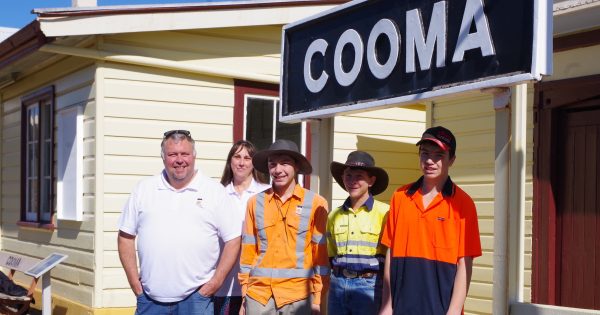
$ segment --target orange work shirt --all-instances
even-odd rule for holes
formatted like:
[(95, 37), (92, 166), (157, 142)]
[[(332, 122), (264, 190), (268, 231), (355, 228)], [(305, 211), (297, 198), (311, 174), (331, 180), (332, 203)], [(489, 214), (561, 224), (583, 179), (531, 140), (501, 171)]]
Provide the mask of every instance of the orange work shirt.
[(411, 314), (430, 315), (445, 314), (449, 308), (457, 272), (457, 262), (462, 257), (477, 257), (482, 255), (476, 208), (470, 196), (448, 178), (441, 192), (424, 209), (422, 189), (423, 176), (417, 182), (400, 188), (392, 195), (388, 220), (380, 242), (390, 248), (390, 282), (393, 311), (398, 314)]
[(328, 213), (326, 199), (312, 192), (304, 189), (297, 184), (291, 197), (282, 203), (279, 197), (270, 189), (251, 198), (248, 203), (243, 235), (239, 278), (242, 289), (242, 296), (248, 296), (265, 305), (272, 296), (277, 308), (304, 299), (312, 295), (312, 304), (320, 304), (322, 293), (328, 288), (329, 278), (328, 258), (325, 233)]

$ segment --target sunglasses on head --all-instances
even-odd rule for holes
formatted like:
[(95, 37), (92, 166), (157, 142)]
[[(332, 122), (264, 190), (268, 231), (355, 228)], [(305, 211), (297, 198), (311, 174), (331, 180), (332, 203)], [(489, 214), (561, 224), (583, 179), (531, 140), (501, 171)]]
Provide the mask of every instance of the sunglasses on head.
[(165, 139), (170, 137), (171, 136), (175, 134), (181, 134), (187, 137), (191, 137), (191, 135), (190, 131), (186, 130), (172, 130), (164, 132), (164, 137)]

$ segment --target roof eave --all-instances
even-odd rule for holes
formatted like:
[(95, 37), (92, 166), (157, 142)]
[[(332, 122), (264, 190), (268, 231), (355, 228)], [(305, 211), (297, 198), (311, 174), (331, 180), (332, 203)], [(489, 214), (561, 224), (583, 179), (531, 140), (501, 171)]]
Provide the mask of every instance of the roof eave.
[(121, 5), (111, 6), (54, 8), (44, 8), (34, 9), (31, 11), (42, 18), (51, 17), (59, 17), (101, 15), (138, 14), (151, 13), (160, 13), (200, 11), (209, 11), (239, 9), (247, 9), (271, 7), (286, 7), (316, 5), (326, 5), (346, 3), (350, 0), (251, 0), (249, 1), (225, 1), (192, 3), (170, 4), (140, 5)]
[(316, 13), (347, 1), (339, 0), (328, 0), (324, 1), (310, 0), (300, 1), (258, 1), (221, 4), (186, 6), (180, 7), (162, 6), (134, 7), (115, 7), (109, 10), (103, 9), (74, 10), (55, 12), (38, 12), (41, 29), (47, 37), (82, 35), (113, 34), (139, 32), (165, 31), (195, 29), (273, 25), (283, 25)]
[(54, 40), (53, 38), (47, 38), (41, 29), (40, 24), (36, 19), (30, 23), (5, 40), (0, 43), (0, 69), (1, 69), (14, 62), (38, 50), (42, 46)]
[(597, 18), (600, 16), (600, 0), (566, 0), (554, 4), (553, 13), (553, 33), (555, 37), (567, 35), (587, 30), (591, 30), (600, 28), (600, 19)]

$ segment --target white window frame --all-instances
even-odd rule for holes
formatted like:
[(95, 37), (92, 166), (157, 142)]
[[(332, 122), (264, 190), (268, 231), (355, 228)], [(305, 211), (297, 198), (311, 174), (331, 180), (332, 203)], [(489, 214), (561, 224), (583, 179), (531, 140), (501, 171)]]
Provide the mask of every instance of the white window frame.
[[(244, 101), (243, 138), (247, 140), (247, 126), (248, 98), (255, 98), (272, 101), (273, 105), (273, 115), (272, 119), (273, 129), (271, 143), (276, 140), (277, 133), (276, 125), (277, 127), (279, 104), (280, 100), (279, 97), (276, 97), (264, 95), (247, 93), (248, 94), (244, 94)], [(300, 122), (300, 139), (299, 148), (301, 153), (305, 156), (307, 155), (306, 134), (307, 127), (305, 121)], [(304, 177), (301, 173), (298, 176), (298, 182), (304, 187)]]
[[(281, 100), (277, 97), (275, 97), (257, 94), (244, 94), (244, 117), (243, 124), (244, 122), (243, 131), (243, 138), (246, 139), (247, 137), (246, 130), (247, 132), (247, 126), (248, 98), (256, 98), (268, 100), (273, 101), (273, 118), (272, 116), (273, 130), (271, 142), (272, 141), (273, 143), (276, 139), (276, 124), (278, 119), (277, 114), (278, 108), (278, 104)], [(299, 143), (301, 153), (306, 155), (306, 122), (302, 121), (300, 126), (301, 130), (300, 138), (302, 143)]]

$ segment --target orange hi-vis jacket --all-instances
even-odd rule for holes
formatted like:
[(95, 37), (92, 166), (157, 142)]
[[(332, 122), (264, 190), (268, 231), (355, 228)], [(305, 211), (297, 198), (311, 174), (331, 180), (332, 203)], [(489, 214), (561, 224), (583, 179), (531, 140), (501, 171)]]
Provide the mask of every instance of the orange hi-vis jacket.
[(291, 197), (283, 203), (271, 189), (252, 197), (248, 203), (244, 229), (242, 237), (242, 246), (239, 278), (242, 289), (242, 296), (248, 296), (265, 305), (272, 296), (277, 308), (304, 299), (312, 295), (312, 304), (321, 304), (321, 293), (326, 291), (329, 284), (329, 275), (328, 258), (325, 233), (328, 213), (326, 199), (296, 184)]

